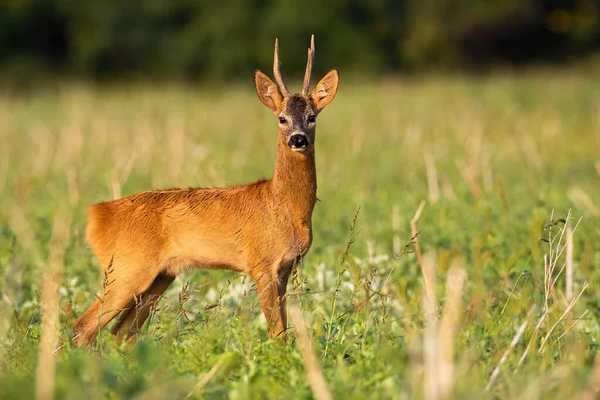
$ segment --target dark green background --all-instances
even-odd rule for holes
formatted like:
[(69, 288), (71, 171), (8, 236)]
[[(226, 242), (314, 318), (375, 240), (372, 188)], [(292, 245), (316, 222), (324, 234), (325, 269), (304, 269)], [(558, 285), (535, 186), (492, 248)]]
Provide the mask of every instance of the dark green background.
[(396, 0), (305, 0), (301, 1), (237, 0), (220, 1), (200, 0), (0, 0), (0, 75), (5, 82), (52, 76), (111, 78), (147, 77), (217, 79), (245, 76), (256, 68), (266, 69), (272, 63), (272, 44), (275, 37), (281, 38), (284, 75), (299, 75), (304, 67), (307, 46), (311, 32), (317, 36), (316, 68), (322, 70), (335, 66), (349, 73), (372, 75), (391, 72), (430, 69), (484, 69), (497, 65), (566, 61), (586, 55), (598, 48), (600, 43), (599, 0)]

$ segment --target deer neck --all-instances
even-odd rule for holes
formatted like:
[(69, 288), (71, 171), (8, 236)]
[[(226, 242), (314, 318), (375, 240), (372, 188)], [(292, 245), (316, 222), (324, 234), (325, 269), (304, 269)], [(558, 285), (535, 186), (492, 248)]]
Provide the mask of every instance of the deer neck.
[(275, 192), (275, 197), (280, 203), (286, 207), (288, 213), (295, 219), (309, 222), (311, 217), (316, 200), (316, 195), (317, 183), (314, 150), (314, 146), (310, 147), (303, 152), (296, 152), (292, 151), (280, 136), (279, 141), (275, 171), (273, 179), (273, 188)]

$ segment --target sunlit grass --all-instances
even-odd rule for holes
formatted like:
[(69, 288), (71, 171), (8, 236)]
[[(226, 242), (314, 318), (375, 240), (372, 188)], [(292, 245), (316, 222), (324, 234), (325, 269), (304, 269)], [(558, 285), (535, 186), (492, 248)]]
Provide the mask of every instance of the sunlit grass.
[[(337, 98), (319, 117), (317, 137), (318, 203), (313, 217), (314, 245), (289, 286), (290, 302), (298, 306), (312, 337), (319, 368), (333, 398), (434, 398), (451, 392), (455, 398), (563, 398), (580, 395), (600, 385), (600, 362), (594, 363), (599, 332), (600, 215), (600, 83), (585, 74), (549, 72), (518, 77), (506, 75), (483, 79), (434, 78), (378, 83), (341, 83)], [(43, 321), (40, 316), (44, 282), (59, 274), (59, 332), (53, 357), (40, 357), (43, 363), (56, 362), (56, 398), (152, 398), (214, 397), (249, 398), (307, 398), (313, 395), (305, 370), (316, 367), (294, 341), (282, 349), (266, 339), (265, 324), (251, 278), (226, 272), (190, 272), (178, 278), (159, 305), (141, 340), (133, 347), (121, 346), (103, 331), (93, 349), (74, 349), (70, 324), (94, 299), (104, 280), (83, 240), (85, 208), (93, 203), (150, 189), (180, 186), (219, 186), (270, 177), (274, 167), (277, 127), (271, 112), (256, 99), (251, 78), (246, 86), (218, 91), (215, 87), (139, 86), (112, 88), (76, 86), (24, 96), (0, 95), (0, 398), (33, 398), (38, 368)], [(567, 260), (572, 262), (572, 287), (567, 290)], [(435, 293), (425, 294), (424, 275)], [(414, 215), (423, 200), (425, 205), (417, 219)], [(56, 239), (68, 231), (68, 243)]]

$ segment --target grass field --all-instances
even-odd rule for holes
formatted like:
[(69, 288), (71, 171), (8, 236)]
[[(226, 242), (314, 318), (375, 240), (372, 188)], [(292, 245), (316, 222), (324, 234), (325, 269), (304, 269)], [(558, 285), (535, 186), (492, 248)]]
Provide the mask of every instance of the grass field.
[[(338, 96), (319, 118), (317, 133), (318, 203), (313, 216), (314, 244), (289, 287), (289, 304), (301, 311), (293, 326), (311, 335), (316, 362), (300, 336), (283, 347), (268, 340), (255, 288), (249, 278), (229, 272), (191, 271), (178, 278), (160, 303), (143, 335), (134, 346), (120, 345), (104, 330), (91, 349), (76, 349), (72, 343), (72, 323), (102, 289), (103, 276), (83, 240), (85, 208), (94, 203), (150, 189), (183, 186), (222, 186), (271, 176), (274, 167), (277, 127), (274, 117), (254, 94), (251, 75), (245, 85), (224, 90), (211, 87), (177, 85), (106, 88), (73, 85), (21, 96), (0, 94), (0, 399), (51, 398), (69, 399), (124, 398), (301, 398), (388, 399), (442, 398), (473, 399), (595, 398), (600, 386), (600, 357), (596, 358), (600, 325), (600, 79), (586, 72), (547, 71), (518, 76), (504, 75), (478, 79), (433, 77), (373, 84), (341, 81)], [(327, 387), (310, 387), (321, 371)]]

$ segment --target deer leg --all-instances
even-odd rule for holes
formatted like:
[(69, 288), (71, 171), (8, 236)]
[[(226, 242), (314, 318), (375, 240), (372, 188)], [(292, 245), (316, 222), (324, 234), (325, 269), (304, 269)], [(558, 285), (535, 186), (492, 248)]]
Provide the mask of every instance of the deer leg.
[(277, 273), (256, 268), (251, 274), (253, 279), (255, 280), (262, 309), (266, 319), (268, 328), (268, 334), (270, 338), (276, 338), (284, 332), (282, 309), (278, 291), (279, 287)]
[(73, 332), (76, 346), (81, 346), (85, 344), (91, 344), (97, 333), (94, 329), (94, 316), (98, 316), (100, 314), (102, 307), (102, 302), (100, 299), (96, 299), (88, 309), (76, 319), (73, 325)]
[(137, 295), (144, 292), (152, 283), (155, 278), (151, 275), (138, 274), (134, 276), (119, 274), (117, 272), (115, 279), (106, 289), (102, 296), (95, 301), (75, 322), (73, 326), (76, 344), (78, 346), (92, 343), (98, 332), (101, 329), (121, 312), (133, 299)]
[(271, 269), (263, 269), (259, 267), (254, 269), (251, 274), (253, 279), (255, 280), (263, 312), (267, 321), (269, 338), (281, 337), (285, 340), (287, 325), (287, 315), (285, 307), (285, 296), (287, 283), (292, 271), (293, 263), (285, 264), (285, 265), (278, 263)]
[(281, 323), (283, 331), (283, 335), (284, 341), (287, 328), (287, 320), (286, 299), (286, 295), (287, 285), (288, 281), (293, 269), (293, 263), (282, 266), (278, 271), (278, 277), (277, 286), (280, 309), (281, 319)]
[(120, 338), (126, 337), (127, 342), (133, 342), (136, 338), (146, 320), (149, 316), (153, 306), (154, 306), (175, 278), (167, 275), (160, 274), (155, 279), (149, 288), (134, 300), (129, 303), (126, 309), (122, 311), (117, 322), (111, 327), (111, 333)]

